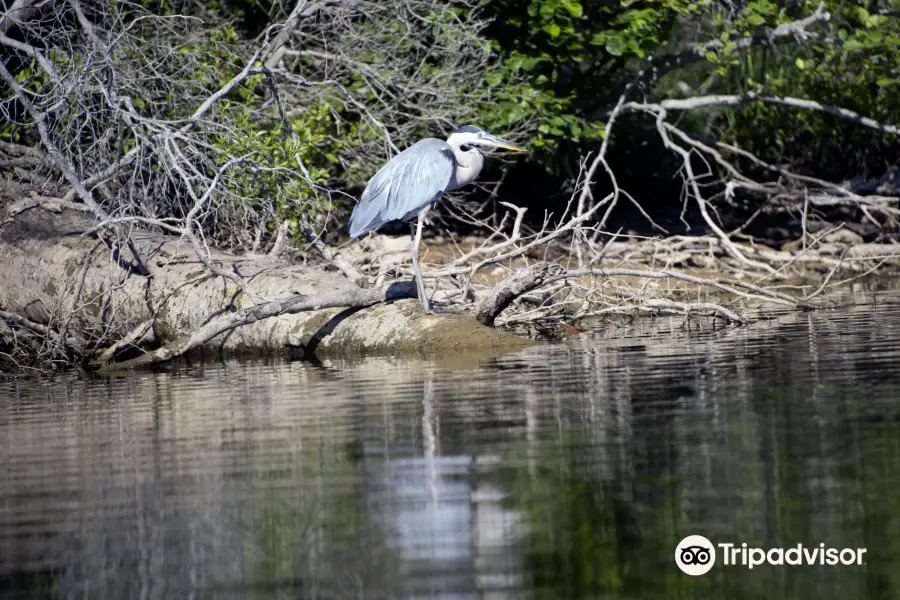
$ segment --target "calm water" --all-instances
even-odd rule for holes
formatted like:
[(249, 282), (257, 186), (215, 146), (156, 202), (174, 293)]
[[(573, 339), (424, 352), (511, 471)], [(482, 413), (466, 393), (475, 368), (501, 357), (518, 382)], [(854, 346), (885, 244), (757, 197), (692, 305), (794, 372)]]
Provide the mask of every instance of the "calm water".
[[(460, 356), (441, 361), (374, 358), (356, 362), (234, 362), (181, 365), (161, 373), (92, 379), (75, 376), (0, 382), (0, 598), (99, 598), (888, 598), (900, 596), (900, 305), (870, 304), (828, 312), (781, 314), (743, 329), (683, 331), (681, 318), (577, 334), (566, 341), (500, 357)], [(725, 567), (720, 562), (704, 577), (688, 577), (674, 566), (674, 547), (688, 534), (764, 548), (797, 546), (868, 548), (864, 566)]]

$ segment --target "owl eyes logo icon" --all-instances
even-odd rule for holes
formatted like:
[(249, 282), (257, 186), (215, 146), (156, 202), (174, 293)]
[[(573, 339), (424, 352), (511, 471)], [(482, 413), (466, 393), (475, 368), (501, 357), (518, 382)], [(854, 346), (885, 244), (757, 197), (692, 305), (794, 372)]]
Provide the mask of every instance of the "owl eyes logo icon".
[(681, 558), (683, 563), (687, 565), (704, 565), (708, 563), (711, 557), (709, 548), (705, 548), (701, 546), (690, 546), (682, 550)]
[(683, 539), (678, 545), (675, 552), (675, 561), (680, 570), (689, 575), (696, 576), (705, 574), (714, 566), (716, 558), (715, 547), (707, 538), (697, 535), (692, 535)]

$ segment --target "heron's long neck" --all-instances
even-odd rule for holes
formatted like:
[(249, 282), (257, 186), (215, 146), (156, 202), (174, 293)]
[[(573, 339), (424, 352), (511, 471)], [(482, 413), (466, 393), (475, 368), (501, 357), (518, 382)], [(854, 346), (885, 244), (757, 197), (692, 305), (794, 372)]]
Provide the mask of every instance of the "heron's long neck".
[(478, 175), (482, 169), (484, 162), (484, 158), (478, 150), (473, 148), (468, 151), (462, 151), (460, 147), (454, 143), (448, 142), (452, 147), (456, 161), (456, 170), (448, 190), (453, 190), (466, 185), (474, 180)]

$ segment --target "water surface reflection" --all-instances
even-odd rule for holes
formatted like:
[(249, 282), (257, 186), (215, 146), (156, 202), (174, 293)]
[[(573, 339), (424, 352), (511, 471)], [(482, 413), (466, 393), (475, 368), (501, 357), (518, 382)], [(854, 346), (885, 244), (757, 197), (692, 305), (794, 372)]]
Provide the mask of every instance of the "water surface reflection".
[[(584, 597), (887, 598), (896, 595), (900, 540), (900, 307), (882, 303), (830, 312), (785, 314), (743, 329), (684, 331), (678, 318), (583, 334), (564, 342), (495, 358), (451, 357), (442, 361), (377, 358), (312, 365), (303, 362), (265, 361), (181, 365), (166, 372), (102, 379), (71, 377), (0, 382), (0, 597), (169, 598), (570, 598)], [(678, 541), (689, 533), (765, 547), (802, 544), (869, 548), (865, 567), (716, 568), (704, 577), (689, 578), (677, 571), (672, 558)]]

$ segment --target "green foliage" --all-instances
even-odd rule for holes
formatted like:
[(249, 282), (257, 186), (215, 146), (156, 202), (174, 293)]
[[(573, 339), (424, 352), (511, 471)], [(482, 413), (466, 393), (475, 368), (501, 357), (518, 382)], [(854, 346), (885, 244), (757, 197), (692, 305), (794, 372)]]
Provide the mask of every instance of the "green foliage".
[[(802, 98), (845, 108), (885, 123), (900, 123), (900, 104), (896, 92), (900, 77), (895, 56), (900, 43), (900, 19), (874, 14), (856, 4), (831, 1), (823, 4), (833, 17), (827, 25), (818, 28), (827, 43), (794, 44), (773, 49), (763, 48), (716, 62), (721, 78), (713, 90), (725, 93), (740, 93), (750, 90)], [(832, 115), (771, 105), (753, 104), (729, 113), (717, 122), (717, 134), (772, 162), (786, 161), (801, 169), (842, 177), (883, 169), (895, 140)], [(767, 0), (758, 0), (748, 4), (731, 30), (732, 38), (745, 37), (760, 26), (772, 27), (810, 15), (820, 2), (806, 1), (798, 4), (791, 13)]]
[[(38, 65), (35, 58), (28, 61), (14, 74), (15, 81), (27, 91), (35, 95), (42, 93), (50, 81), (49, 77)], [(28, 135), (29, 127), (23, 125), (16, 119), (0, 121), (0, 140), (5, 140), (10, 142), (19, 143), (23, 141), (23, 136)], [(51, 63), (66, 64), (72, 60), (58, 52), (52, 51), (46, 56)], [(14, 95), (13, 90), (3, 88), (3, 102), (12, 104)]]
[[(651, 58), (658, 64), (698, 43), (716, 42), (706, 54), (706, 64), (690, 65), (668, 74), (651, 93), (660, 98), (677, 93), (676, 84), (695, 93), (740, 93), (750, 90), (806, 98), (840, 106), (885, 122), (900, 123), (900, 105), (896, 93), (900, 86), (900, 75), (894, 55), (900, 44), (900, 20), (853, 2), (826, 1), (823, 6), (834, 18), (810, 27), (823, 41), (811, 37), (782, 39), (773, 45), (758, 44), (751, 50), (736, 50), (736, 43), (813, 14), (820, 0), (806, 0), (788, 5), (770, 0), (752, 0), (739, 6), (704, 1), (664, 0), (600, 0), (589, 2), (574, 0), (513, 0), (503, 3), (486, 2), (486, 9), (494, 20), (488, 32), (504, 62), (504, 71), (485, 78), (499, 101), (483, 121), (500, 130), (525, 121), (532, 127), (533, 157), (556, 171), (573, 158), (559, 151), (567, 144), (590, 145), (603, 137), (605, 116), (624, 88)], [(717, 134), (772, 161), (788, 160), (809, 166), (846, 159), (847, 172), (877, 167), (871, 147), (885, 148), (894, 142), (853, 124), (822, 113), (754, 103), (736, 110), (713, 110), (685, 115), (696, 132)]]
[[(278, 123), (261, 124), (256, 122), (246, 104), (239, 102), (224, 102), (221, 107), (223, 112), (229, 113), (243, 136), (221, 135), (213, 146), (225, 156), (246, 157), (253, 162), (231, 177), (232, 191), (237, 197), (256, 200), (261, 206), (272, 202), (278, 216), (288, 220), (295, 227), (303, 217), (315, 217), (334, 208), (331, 199), (322, 191), (334, 178), (345, 174), (341, 167), (338, 155), (345, 143), (337, 132), (338, 124), (330, 107), (324, 103), (317, 104), (304, 111), (302, 116), (291, 120), (285, 127)], [(298, 171), (308, 175), (308, 179), (296, 177)]]
[(553, 171), (565, 169), (559, 158), (565, 145), (582, 145), (601, 140), (605, 134), (605, 109), (614, 104), (635, 68), (645, 59), (667, 43), (675, 26), (685, 17), (699, 13), (710, 1), (666, 0), (628, 1), (604, 0), (585, 2), (577, 0), (514, 0), (504, 3), (486, 3), (485, 9), (494, 19), (488, 31), (494, 42), (494, 48), (503, 59), (504, 73), (494, 73), (487, 79), (498, 99), (495, 109), (482, 121), (501, 131), (523, 121), (529, 123), (532, 133), (528, 146), (534, 150), (532, 156)]

